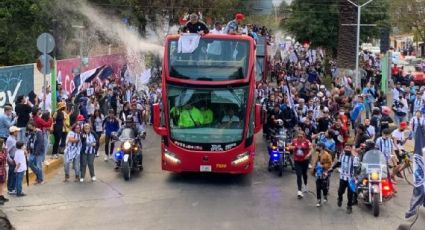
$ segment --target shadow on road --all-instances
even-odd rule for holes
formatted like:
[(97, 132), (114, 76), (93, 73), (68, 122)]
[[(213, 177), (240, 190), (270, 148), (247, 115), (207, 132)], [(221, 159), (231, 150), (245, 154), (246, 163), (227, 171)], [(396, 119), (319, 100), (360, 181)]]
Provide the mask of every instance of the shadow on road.
[(223, 174), (203, 173), (195, 172), (197, 173), (185, 172), (183, 173), (178, 173), (170, 174), (168, 178), (167, 177), (167, 182), (174, 184), (202, 185), (223, 186), (251, 186), (251, 180), (252, 174), (245, 175)]

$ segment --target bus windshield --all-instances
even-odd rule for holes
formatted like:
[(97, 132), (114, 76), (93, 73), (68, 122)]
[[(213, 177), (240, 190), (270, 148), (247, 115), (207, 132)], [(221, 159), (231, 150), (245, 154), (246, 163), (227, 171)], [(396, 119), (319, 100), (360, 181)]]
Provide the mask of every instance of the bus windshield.
[(182, 143), (201, 144), (221, 144), (232, 143), (236, 144), (242, 140), (245, 116), (247, 104), (248, 86), (229, 88), (191, 88), (169, 85), (168, 88), (168, 102), (171, 139)]
[(190, 53), (180, 53), (181, 49), (178, 48), (179, 43), (176, 39), (169, 42), (168, 59), (169, 57), (169, 73), (171, 77), (186, 79), (212, 81), (235, 80), (242, 79), (247, 76), (249, 56), (249, 41), (237, 40), (213, 39), (201, 38), (198, 45), (194, 51)]

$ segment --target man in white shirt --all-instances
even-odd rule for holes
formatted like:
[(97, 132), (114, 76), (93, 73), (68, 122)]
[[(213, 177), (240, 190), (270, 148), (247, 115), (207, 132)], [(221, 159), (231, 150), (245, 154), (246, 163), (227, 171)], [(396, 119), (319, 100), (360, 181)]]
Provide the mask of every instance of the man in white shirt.
[(408, 127), (407, 122), (403, 121), (402, 123), (401, 121), (399, 128), (394, 130), (392, 133), (392, 137), (394, 141), (396, 144), (396, 150), (397, 152), (397, 149), (400, 154), (403, 149), (404, 151), (404, 145), (407, 139), (407, 137), (405, 133), (405, 129)]
[(16, 144), (16, 148), (14, 159), (16, 167), (15, 166), (16, 182), (16, 196), (19, 197), (25, 196), (25, 195), (22, 191), (22, 183), (27, 167), (26, 160), (24, 143), (20, 141), (19, 140)]
[(212, 34), (223, 34), (223, 32), (222, 23), (217, 21), (216, 23), (215, 21), (215, 25), (214, 29), (213, 29), (209, 32)]
[(393, 101), (395, 100), (399, 100), (400, 92), (400, 88), (401, 86), (399, 82), (398, 82), (396, 86), (396, 88), (395, 86), (392, 90), (392, 95)]
[[(208, 44), (207, 50), (207, 54), (212, 58), (217, 57), (215, 58), (219, 59), (221, 54), (222, 54), (222, 41), (216, 40), (218, 41), (213, 41), (212, 43)], [(215, 28), (209, 32), (212, 34), (224, 34), (221, 22), (216, 22), (215, 24)]]
[(393, 171), (391, 175), (392, 180), (393, 179), (395, 174), (396, 175), (398, 171), (397, 162), (397, 158), (394, 153), (395, 147), (393, 140), (391, 137), (391, 130), (387, 128), (383, 130), (383, 134), (381, 137), (377, 138), (375, 146), (376, 148), (377, 149), (383, 153), (386, 159), (388, 166), (393, 167)]

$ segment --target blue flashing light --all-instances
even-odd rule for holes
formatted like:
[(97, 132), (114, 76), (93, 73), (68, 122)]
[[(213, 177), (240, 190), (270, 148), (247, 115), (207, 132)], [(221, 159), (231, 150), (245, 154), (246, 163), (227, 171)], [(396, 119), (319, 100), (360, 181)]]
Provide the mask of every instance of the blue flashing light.
[(113, 155), (115, 156), (115, 160), (120, 161), (121, 160), (123, 156), (123, 152), (122, 151), (118, 151)]

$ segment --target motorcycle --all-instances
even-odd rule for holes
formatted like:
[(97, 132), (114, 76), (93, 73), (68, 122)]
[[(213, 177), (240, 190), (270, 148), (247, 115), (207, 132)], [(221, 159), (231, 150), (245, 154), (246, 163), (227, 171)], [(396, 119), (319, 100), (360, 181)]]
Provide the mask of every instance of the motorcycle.
[(268, 151), (269, 155), (268, 171), (276, 170), (278, 172), (278, 176), (281, 177), (283, 174), (284, 168), (290, 166), (294, 169), (294, 165), (291, 158), (290, 153), (286, 148), (286, 144), (288, 140), (287, 131), (283, 126), (283, 122), (279, 118), (276, 122), (278, 128), (272, 132), (272, 136)]
[(384, 154), (378, 150), (370, 150), (365, 153), (362, 160), (361, 165), (361, 169), (360, 176), (357, 189), (358, 197), (363, 200), (365, 204), (370, 205), (372, 208), (373, 214), (375, 217), (379, 216), (380, 210), (380, 205), (383, 201), (387, 200), (392, 197), (393, 191), (388, 176), (388, 170)]
[(117, 166), (116, 168), (120, 170), (123, 176), (124, 180), (128, 181), (131, 177), (132, 173), (136, 171), (139, 172), (143, 170), (142, 161), (143, 163), (142, 147), (141, 140), (145, 139), (146, 133), (139, 135), (134, 134), (134, 130), (130, 128), (124, 128), (122, 131), (120, 136), (118, 138), (116, 133), (113, 133), (115, 143), (116, 142), (120, 142), (121, 144), (120, 146), (114, 154), (114, 156)]

